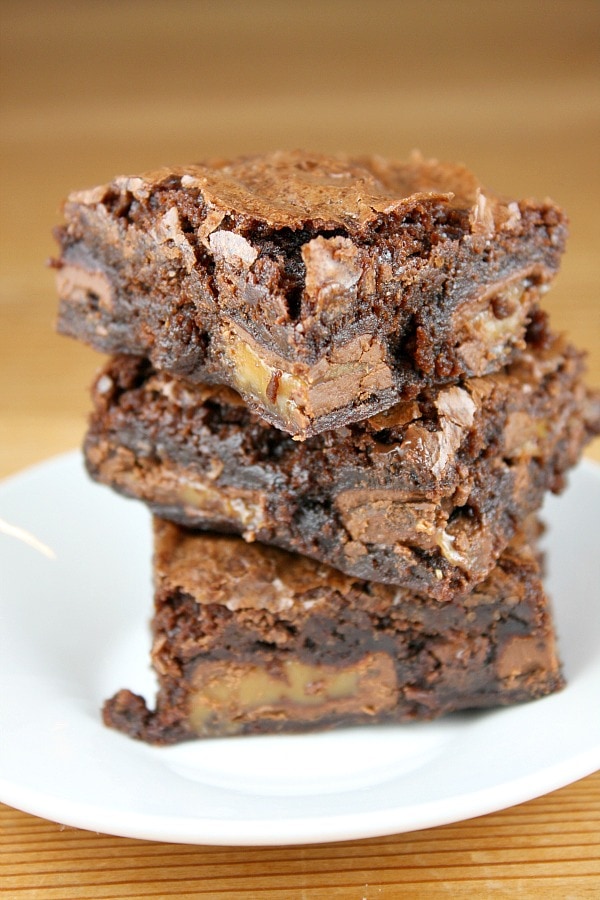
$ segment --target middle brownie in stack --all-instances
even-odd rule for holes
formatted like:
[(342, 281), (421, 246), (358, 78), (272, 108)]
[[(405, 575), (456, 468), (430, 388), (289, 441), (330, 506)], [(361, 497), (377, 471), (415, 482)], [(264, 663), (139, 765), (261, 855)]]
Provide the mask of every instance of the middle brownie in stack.
[(296, 152), (162, 170), (71, 195), (65, 206), (66, 224), (57, 232), (62, 254), (55, 264), (60, 297), (59, 330), (115, 355), (94, 384), (94, 410), (84, 448), (91, 477), (148, 504), (156, 519), (154, 661), (161, 685), (155, 713), (129, 691), (121, 691), (105, 708), (105, 722), (139, 738), (169, 743), (188, 737), (427, 718), (452, 710), (515, 702), (548, 693), (563, 684), (534, 541), (535, 515), (547, 490), (558, 491), (589, 437), (600, 430), (598, 403), (582, 384), (582, 355), (548, 330), (539, 302), (558, 269), (567, 230), (563, 213), (550, 202), (507, 201), (483, 189), (465, 168), (414, 158), (406, 163), (324, 156)]
[(252, 413), (230, 388), (188, 385), (156, 370), (143, 358), (116, 357), (97, 379), (93, 393), (95, 409), (85, 443), (87, 466), (93, 478), (148, 503), (155, 514), (191, 527), (234, 532), (324, 561), (357, 578), (395, 584), (445, 601), (483, 581), (525, 517), (539, 508), (546, 490), (560, 490), (565, 472), (576, 462), (594, 427), (594, 410), (582, 380), (582, 355), (559, 339), (547, 338), (541, 346), (530, 345), (518, 360), (499, 373), (466, 380), (459, 385), (427, 388), (416, 398), (366, 420), (298, 442)]

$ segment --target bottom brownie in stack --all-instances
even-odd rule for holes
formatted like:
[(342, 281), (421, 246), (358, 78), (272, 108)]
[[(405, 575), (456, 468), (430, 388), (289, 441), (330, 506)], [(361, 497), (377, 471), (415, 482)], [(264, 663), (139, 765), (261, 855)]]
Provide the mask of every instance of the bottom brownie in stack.
[(155, 604), (152, 661), (160, 683), (154, 712), (148, 709), (143, 698), (121, 689), (104, 707), (105, 723), (129, 735), (156, 744), (168, 744), (192, 738), (307, 730), (368, 723), (428, 720), (453, 711), (505, 705), (540, 697), (561, 688), (563, 681), (556, 651), (553, 624), (540, 576), (541, 563), (535, 540), (541, 527), (532, 518), (511, 542), (486, 580), (474, 589), (445, 603), (421, 597), (402, 587), (359, 580), (305, 557), (231, 536), (197, 533), (155, 518)]

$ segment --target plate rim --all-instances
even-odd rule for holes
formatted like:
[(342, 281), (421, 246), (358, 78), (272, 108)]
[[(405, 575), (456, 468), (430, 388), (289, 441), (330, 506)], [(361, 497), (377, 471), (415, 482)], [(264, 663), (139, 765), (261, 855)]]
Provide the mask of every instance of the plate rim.
[[(315, 829), (315, 819), (311, 816), (282, 819), (237, 819), (233, 828), (231, 820), (130, 812), (108, 812), (101, 807), (61, 800), (61, 816), (57, 817), (56, 795), (42, 793), (26, 788), (4, 791), (5, 780), (0, 778), (1, 802), (27, 813), (67, 826), (127, 838), (185, 844), (215, 846), (278, 846), (314, 844), (358, 840), (414, 832), (481, 817), (531, 801), (594, 774), (600, 767), (600, 746), (571, 758), (569, 772), (566, 781), (563, 772), (564, 762), (537, 771), (535, 777), (525, 776), (508, 780), (473, 793), (468, 792), (443, 799), (361, 813), (360, 826), (353, 815), (349, 825), (347, 813), (318, 818), (319, 828)], [(464, 803), (460, 815), (456, 814), (457, 801)]]

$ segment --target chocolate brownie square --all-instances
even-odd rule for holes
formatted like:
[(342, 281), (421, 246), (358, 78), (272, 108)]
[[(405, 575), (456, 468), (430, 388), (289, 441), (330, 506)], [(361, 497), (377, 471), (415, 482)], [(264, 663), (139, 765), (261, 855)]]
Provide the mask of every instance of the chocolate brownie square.
[(484, 188), (465, 167), (414, 157), (406, 162), (282, 152), (151, 172), (71, 195), (64, 206), (66, 223), (57, 230), (61, 256), (55, 262), (60, 302), (58, 329), (110, 354), (123, 353), (149, 357), (156, 369), (194, 382), (226, 384), (240, 392), (246, 403), (270, 423), (300, 438), (371, 416), (415, 395), (427, 383), (497, 371), (522, 349), (525, 331), (538, 314), (538, 301), (558, 269), (567, 231), (564, 214), (551, 201), (507, 200)]
[(582, 381), (583, 357), (561, 339), (548, 337), (542, 346), (531, 345), (514, 363), (497, 373), (465, 380), (459, 384), (424, 389), (415, 397), (364, 421), (298, 442), (251, 412), (236, 393), (226, 387), (189, 384), (157, 370), (145, 359), (130, 357), (113, 358), (96, 381), (93, 393), (95, 406), (85, 444), (86, 463), (93, 478), (129, 496), (144, 500), (155, 514), (193, 528), (228, 531), (304, 554), (365, 580), (396, 583), (445, 601), (483, 580), (525, 516), (539, 507), (547, 490), (560, 491), (566, 470), (576, 462), (586, 441), (600, 430), (600, 397), (587, 391)]
[(165, 521), (155, 520), (155, 603), (152, 662), (160, 683), (155, 710), (149, 710), (143, 698), (123, 689), (104, 704), (104, 723), (131, 736), (160, 745), (193, 738), (309, 730), (385, 722), (398, 723), (432, 719), (454, 711), (507, 705), (547, 695), (563, 686), (550, 611), (540, 578), (540, 559), (522, 532), (516, 537), (482, 585), (449, 605), (414, 594), (406, 588), (360, 581), (310, 559), (258, 544), (246, 544), (237, 537), (194, 533)]

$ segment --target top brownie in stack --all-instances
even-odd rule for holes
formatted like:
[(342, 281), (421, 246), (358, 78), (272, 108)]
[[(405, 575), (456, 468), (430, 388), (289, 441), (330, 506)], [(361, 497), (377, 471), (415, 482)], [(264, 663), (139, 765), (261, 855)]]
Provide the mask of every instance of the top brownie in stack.
[(428, 384), (498, 371), (522, 349), (524, 335), (539, 314), (536, 302), (558, 269), (567, 230), (563, 213), (550, 202), (506, 201), (484, 189), (465, 168), (416, 158), (402, 164), (375, 157), (353, 159), (294, 152), (221, 161), (115, 179), (111, 184), (71, 195), (65, 206), (66, 224), (57, 231), (62, 254), (55, 262), (60, 298), (59, 331), (86, 341), (103, 352), (133, 354), (149, 358), (157, 369), (193, 382), (222, 383), (237, 389), (248, 405), (270, 423), (300, 439), (371, 416), (414, 396)]

